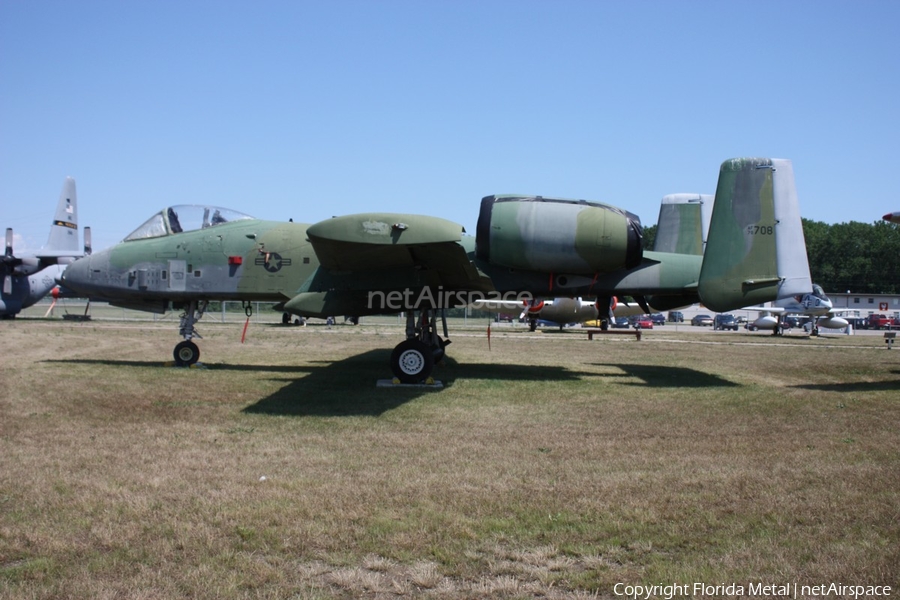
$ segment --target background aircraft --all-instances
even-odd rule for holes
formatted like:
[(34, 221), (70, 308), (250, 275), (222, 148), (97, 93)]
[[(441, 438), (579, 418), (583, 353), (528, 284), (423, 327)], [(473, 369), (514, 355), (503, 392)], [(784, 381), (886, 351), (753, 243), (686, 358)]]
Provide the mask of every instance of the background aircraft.
[[(56, 285), (56, 279), (60, 277), (66, 265), (85, 254), (79, 247), (77, 217), (77, 202), (75, 180), (68, 176), (65, 181), (58, 202), (47, 244), (33, 255), (19, 257), (14, 254), (12, 228), (6, 228), (5, 252), (0, 263), (0, 275), (2, 275), (2, 295), (0, 295), (0, 317), (5, 318), (12, 318), (23, 309), (33, 305), (50, 292)], [(89, 228), (85, 228), (85, 252), (90, 247)]]
[(894, 213), (889, 213), (883, 216), (883, 220), (894, 223), (900, 224), (900, 212), (892, 212)]
[(237, 212), (211, 207), (173, 207), (157, 213), (117, 245), (72, 263), (60, 281), (77, 293), (127, 307), (164, 313), (170, 305), (184, 309), (180, 322), (181, 341), (173, 351), (178, 364), (190, 364), (198, 360), (195, 325), (211, 300), (276, 301), (278, 310), (306, 317), (407, 313), (406, 339), (392, 352), (391, 367), (398, 380), (411, 383), (429, 377), (435, 361), (443, 357), (448, 332), (443, 309), (469, 304), (479, 298), (506, 300), (539, 297), (597, 296), (605, 307), (614, 295), (644, 298), (661, 310), (702, 300), (712, 310), (726, 310), (807, 292), (812, 288), (790, 160), (747, 158), (727, 160), (721, 166), (705, 255), (643, 251), (641, 220), (630, 212), (605, 204), (530, 196), (489, 196), (482, 199), (475, 237), (465, 236), (462, 226), (436, 217), (386, 213), (368, 213), (337, 217), (311, 225), (257, 220)]
[(579, 297), (574, 298), (560, 297), (549, 299), (542, 299), (536, 298), (519, 302), (511, 301), (479, 301), (472, 304), (473, 308), (486, 309), (496, 311), (505, 311), (519, 314), (519, 318), (528, 320), (531, 331), (535, 330), (539, 321), (544, 321), (561, 327), (570, 323), (582, 323), (587, 321), (607, 319), (610, 314), (615, 317), (639, 315), (647, 312), (636, 303), (621, 302), (613, 295), (610, 307), (603, 307), (597, 300), (586, 300)]
[(761, 312), (761, 316), (751, 323), (759, 329), (772, 330), (774, 335), (782, 334), (781, 317), (787, 315), (798, 315), (810, 317), (813, 324), (811, 331), (813, 335), (819, 335), (819, 327), (834, 329), (840, 329), (848, 326), (848, 321), (837, 315), (843, 311), (834, 311), (832, 302), (827, 296), (819, 285), (814, 284), (812, 293), (795, 296), (774, 301), (770, 307), (745, 307), (740, 310)]

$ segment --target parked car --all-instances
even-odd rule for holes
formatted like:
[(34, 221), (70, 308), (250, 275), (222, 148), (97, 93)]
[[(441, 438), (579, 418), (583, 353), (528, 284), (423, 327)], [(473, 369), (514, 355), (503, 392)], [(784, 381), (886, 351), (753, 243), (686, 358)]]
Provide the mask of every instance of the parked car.
[(883, 314), (871, 314), (867, 320), (867, 328), (872, 329), (890, 329), (892, 324), (892, 319)]
[(684, 322), (684, 317), (683, 312), (679, 311), (669, 311), (667, 320), (670, 322)]
[(781, 322), (781, 326), (783, 330), (788, 330), (792, 328), (800, 327), (801, 322), (799, 317), (791, 316), (785, 316)]
[(631, 322), (633, 326), (637, 329), (653, 329), (653, 322), (648, 315), (633, 316)]
[(713, 319), (710, 315), (706, 314), (699, 314), (694, 316), (691, 320), (691, 326), (711, 326), (713, 323)]
[(629, 328), (631, 324), (627, 317), (617, 317), (612, 321), (611, 326), (615, 328)]
[(713, 326), (714, 330), (729, 330), (738, 331), (738, 324), (733, 314), (719, 314), (715, 317)]
[(665, 325), (666, 321), (665, 315), (658, 313), (654, 313), (649, 316), (654, 325)]

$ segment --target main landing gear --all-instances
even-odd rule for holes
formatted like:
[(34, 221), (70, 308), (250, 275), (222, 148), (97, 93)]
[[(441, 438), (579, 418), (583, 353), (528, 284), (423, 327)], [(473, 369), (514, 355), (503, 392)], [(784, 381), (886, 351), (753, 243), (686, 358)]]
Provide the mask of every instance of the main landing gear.
[(208, 301), (190, 301), (180, 319), (180, 326), (179, 333), (185, 340), (176, 345), (173, 354), (176, 366), (190, 366), (198, 362), (200, 353), (198, 348), (191, 338), (202, 338), (193, 326), (199, 321), (208, 305)]
[[(390, 366), (395, 377), (402, 383), (420, 383), (430, 378), (434, 365), (442, 360), (445, 354), (445, 347), (450, 344), (450, 340), (442, 339), (438, 334), (437, 328), (436, 311), (432, 309), (419, 311), (420, 316), (417, 324), (415, 311), (407, 311), (406, 340), (395, 347), (390, 358)], [(441, 309), (440, 314), (443, 327), (444, 338), (448, 336), (445, 312)]]

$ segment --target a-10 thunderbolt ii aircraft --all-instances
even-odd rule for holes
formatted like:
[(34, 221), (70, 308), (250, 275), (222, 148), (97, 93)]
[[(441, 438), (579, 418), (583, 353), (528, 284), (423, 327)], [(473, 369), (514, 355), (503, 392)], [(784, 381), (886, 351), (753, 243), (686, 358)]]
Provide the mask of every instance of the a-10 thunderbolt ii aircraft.
[(56, 280), (63, 272), (66, 265), (90, 251), (90, 230), (86, 227), (84, 231), (84, 253), (79, 246), (77, 218), (77, 201), (75, 179), (67, 177), (59, 197), (47, 244), (32, 255), (16, 256), (14, 252), (12, 228), (6, 228), (5, 252), (0, 259), (0, 276), (2, 280), (2, 291), (0, 295), (0, 318), (12, 318), (23, 309), (33, 305), (53, 290), (57, 285)]
[[(60, 281), (77, 293), (119, 306), (162, 313), (172, 307), (181, 308), (180, 333), (184, 340), (175, 347), (174, 356), (179, 365), (198, 361), (195, 325), (210, 300), (273, 301), (284, 312), (307, 317), (407, 313), (406, 339), (391, 354), (391, 369), (402, 382), (419, 382), (429, 377), (435, 361), (442, 359), (448, 340), (444, 309), (468, 304), (477, 299), (522, 300), (532, 297), (600, 297), (606, 305), (613, 295), (641, 297), (660, 310), (701, 301), (712, 310), (723, 311), (811, 291), (811, 286), (791, 161), (782, 159), (741, 158), (722, 163), (705, 255), (643, 251), (640, 219), (632, 213), (606, 204), (520, 195), (489, 196), (482, 199), (475, 238), (465, 235), (461, 225), (436, 217), (385, 213), (366, 213), (332, 218), (312, 225), (266, 221), (212, 207), (170, 208), (157, 213), (117, 245), (71, 264)], [(187, 223), (188, 211), (194, 211), (196, 221)]]

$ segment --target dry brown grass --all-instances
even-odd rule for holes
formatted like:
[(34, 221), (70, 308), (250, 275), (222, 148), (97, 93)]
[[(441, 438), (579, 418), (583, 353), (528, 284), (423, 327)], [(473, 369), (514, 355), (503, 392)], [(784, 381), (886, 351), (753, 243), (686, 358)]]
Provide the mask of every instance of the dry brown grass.
[(374, 389), (401, 330), (388, 326), (287, 328), (255, 325), (241, 346), (239, 325), (201, 324), (204, 370), (162, 367), (176, 341), (173, 324), (92, 323), (81, 325), (25, 319), (0, 325), (4, 356), (0, 372), (0, 598), (310, 598), (607, 597), (615, 583), (787, 581), (900, 584), (900, 438), (900, 352), (884, 350), (880, 338), (770, 339), (763, 335), (651, 332), (639, 343), (620, 337), (587, 342), (581, 334), (494, 333), (490, 353), (480, 327), (453, 337), (449, 363), (437, 372), (448, 386), (441, 391)]

